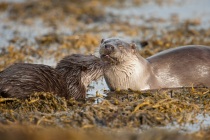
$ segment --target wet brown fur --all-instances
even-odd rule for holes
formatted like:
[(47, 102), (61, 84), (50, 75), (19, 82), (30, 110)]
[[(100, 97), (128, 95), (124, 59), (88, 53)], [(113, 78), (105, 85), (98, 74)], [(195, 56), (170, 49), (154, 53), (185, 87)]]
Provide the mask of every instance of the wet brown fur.
[(58, 71), (62, 74), (67, 84), (67, 88), (69, 89), (69, 94), (74, 97), (77, 98), (84, 98), (86, 94), (87, 87), (90, 83), (91, 81), (96, 80), (102, 76), (103, 74), (103, 65), (100, 59), (99, 58), (92, 55), (73, 54), (73, 55), (65, 57), (57, 64), (56, 69)]
[(92, 55), (85, 55), (75, 54), (66, 57), (60, 61), (57, 65), (55, 69), (49, 66), (38, 64), (20, 63), (14, 64), (4, 70), (0, 72), (0, 96), (5, 97), (27, 98), (28, 97), (35, 92), (51, 92), (60, 96), (64, 97), (68, 99), (72, 97), (76, 99), (84, 99), (86, 94), (87, 85), (93, 80), (95, 80), (102, 76), (102, 67), (100, 59)]
[(61, 96), (68, 98), (66, 85), (61, 76), (59, 72), (56, 71), (56, 70), (49, 66), (38, 64), (18, 63), (13, 65), (12, 65), (4, 70), (4, 71), (0, 72), (0, 95), (4, 97), (12, 97), (25, 98), (31, 95), (32, 93), (37, 92), (52, 92)]

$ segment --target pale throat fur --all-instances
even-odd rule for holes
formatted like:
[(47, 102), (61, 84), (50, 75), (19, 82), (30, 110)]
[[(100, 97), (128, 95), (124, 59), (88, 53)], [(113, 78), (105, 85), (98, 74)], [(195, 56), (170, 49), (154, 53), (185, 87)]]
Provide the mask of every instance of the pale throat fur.
[[(150, 73), (145, 71), (151, 70), (151, 69), (148, 64), (148, 63), (145, 59), (140, 56), (137, 56), (129, 53), (125, 56), (124, 61), (123, 61), (115, 65), (109, 66), (104, 69), (104, 76), (107, 83), (107, 84), (111, 90), (117, 90), (115, 89), (124, 90), (130, 89), (135, 90), (145, 90), (150, 88), (150, 86), (147, 81), (148, 81), (151, 75), (146, 73)], [(139, 59), (143, 59), (141, 61), (141, 63)]]

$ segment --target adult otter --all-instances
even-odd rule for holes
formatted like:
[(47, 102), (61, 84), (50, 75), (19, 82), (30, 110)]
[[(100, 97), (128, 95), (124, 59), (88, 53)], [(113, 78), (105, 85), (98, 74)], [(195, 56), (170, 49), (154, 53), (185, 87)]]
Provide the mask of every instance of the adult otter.
[(106, 67), (104, 67), (104, 76), (108, 86), (110, 90), (123, 89), (143, 90), (165, 88), (184, 87), (188, 87), (195, 86), (201, 84), (210, 87), (210, 47), (200, 46), (188, 46), (175, 48), (164, 51), (157, 54), (146, 59), (140, 56), (134, 44), (126, 42), (120, 39), (114, 38), (109, 39), (103, 40), (102, 39), (99, 52), (101, 59), (106, 63)]
[(57, 65), (55, 69), (60, 73), (62, 74), (64, 78), (67, 85), (67, 89), (71, 89), (69, 90), (69, 94), (73, 97), (77, 99), (80, 98), (85, 98), (87, 87), (93, 80), (97, 80), (99, 78), (103, 75), (103, 62), (97, 57), (93, 55), (87, 55), (77, 54), (73, 54), (62, 59)]
[(95, 80), (101, 76), (102, 76), (102, 67), (100, 59), (92, 55), (84, 55), (77, 54), (71, 55), (66, 57), (59, 62), (55, 69), (49, 66), (38, 64), (18, 63), (11, 66), (0, 72), (0, 95), (3, 97), (8, 97), (25, 98), (29, 96), (35, 92), (53, 92), (53, 93), (66, 98), (75, 97), (73, 98), (78, 99), (85, 98), (87, 85), (93, 80)]

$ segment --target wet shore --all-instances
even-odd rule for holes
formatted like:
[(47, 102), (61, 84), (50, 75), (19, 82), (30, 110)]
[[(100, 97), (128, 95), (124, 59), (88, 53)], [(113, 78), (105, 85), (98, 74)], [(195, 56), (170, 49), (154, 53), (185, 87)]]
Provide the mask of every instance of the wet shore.
[[(12, 64), (18, 62), (22, 62), (39, 63), (53, 66), (65, 56), (76, 53), (89, 54), (98, 54), (97, 49), (102, 38), (113, 37), (120, 37), (135, 42), (140, 49), (139, 53), (145, 58), (163, 50), (179, 46), (190, 45), (205, 45), (210, 46), (210, 2), (206, 0), (197, 1), (193, 0), (179, 1), (181, 0), (157, 0), (151, 1), (137, 0), (109, 1), (103, 0), (99, 1), (95, 0), (86, 1), (80, 0), (74, 0), (70, 1), (66, 0), (48, 0), (44, 1), (38, 0), (2, 0), (0, 3), (0, 71)], [(0, 98), (0, 135), (9, 138), (9, 133), (14, 131), (17, 136), (24, 134), (25, 138), (31, 138), (38, 139), (49, 136), (49, 133), (59, 130), (55, 133), (56, 137), (62, 134), (66, 139), (72, 137), (76, 139), (92, 138), (117, 139), (190, 139), (205, 139), (209, 138), (209, 99), (210, 93), (209, 89), (203, 87), (186, 89), (170, 90), (170, 92), (177, 93), (172, 97), (166, 91), (146, 92), (142, 93), (133, 91), (118, 91), (112, 94), (108, 91), (103, 91), (108, 89), (103, 79), (97, 82), (93, 82), (88, 93), (88, 99), (84, 102), (76, 101), (72, 99), (68, 100), (58, 97), (49, 93), (36, 93), (29, 99), (25, 100), (21, 100), (14, 98)], [(141, 41), (147, 41), (149, 44), (145, 47), (140, 46)], [(48, 130), (42, 130), (48, 127)], [(41, 135), (38, 134), (41, 129)], [(30, 133), (35, 130), (34, 134)]]

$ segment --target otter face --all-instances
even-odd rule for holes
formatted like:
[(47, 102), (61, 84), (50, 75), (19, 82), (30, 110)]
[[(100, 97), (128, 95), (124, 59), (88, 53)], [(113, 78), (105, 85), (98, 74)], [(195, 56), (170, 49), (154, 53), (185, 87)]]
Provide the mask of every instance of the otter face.
[(101, 42), (100, 48), (99, 50), (100, 56), (102, 60), (109, 63), (110, 64), (116, 64), (124, 62), (128, 60), (130, 55), (134, 55), (135, 52), (136, 54), (136, 48), (135, 44), (131, 43), (128, 43), (118, 38), (110, 38), (108, 39), (102, 39)]
[(101, 43), (99, 52), (101, 58), (105, 63), (103, 71), (106, 82), (110, 90), (123, 89), (127, 90), (129, 88), (134, 90), (138, 90), (142, 87), (145, 88), (145, 84), (140, 82), (140, 81), (144, 75), (144, 68), (146, 64), (145, 60), (139, 55), (136, 47), (135, 44), (126, 42), (123, 40), (116, 38), (108, 38), (110, 39), (102, 40)]

